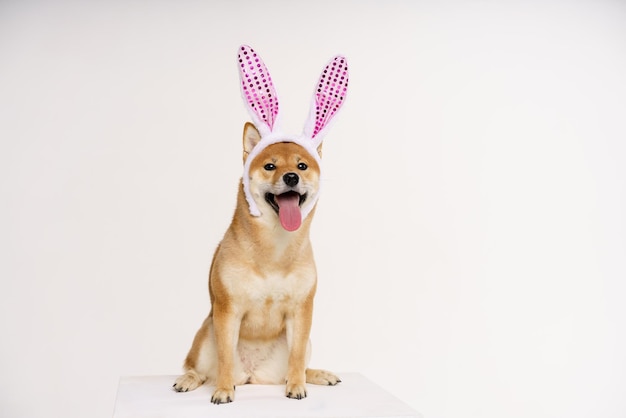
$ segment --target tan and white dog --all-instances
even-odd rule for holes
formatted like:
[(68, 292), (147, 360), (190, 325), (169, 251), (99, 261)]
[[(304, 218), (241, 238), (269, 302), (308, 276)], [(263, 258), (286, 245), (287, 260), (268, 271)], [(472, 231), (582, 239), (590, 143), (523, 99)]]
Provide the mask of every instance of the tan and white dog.
[(234, 217), (214, 255), (209, 276), (211, 310), (195, 337), (184, 364), (185, 373), (175, 381), (174, 390), (181, 392), (192, 390), (206, 382), (216, 386), (211, 401), (216, 404), (234, 401), (235, 386), (248, 383), (267, 384), (286, 384), (286, 397), (298, 399), (306, 397), (306, 384), (335, 385), (341, 380), (331, 372), (306, 368), (312, 351), (309, 339), (317, 277), (309, 233), (311, 222), (319, 194), (321, 161), (320, 157), (322, 136), (334, 114), (342, 105), (347, 86), (347, 63), (344, 57), (335, 56), (325, 68), (316, 87), (310, 117), (302, 134), (298, 136), (283, 135), (277, 128), (278, 102), (270, 75), (260, 57), (249, 46), (242, 46), (238, 54), (243, 97), (254, 122), (245, 124), (243, 135), (244, 174), (240, 184)]

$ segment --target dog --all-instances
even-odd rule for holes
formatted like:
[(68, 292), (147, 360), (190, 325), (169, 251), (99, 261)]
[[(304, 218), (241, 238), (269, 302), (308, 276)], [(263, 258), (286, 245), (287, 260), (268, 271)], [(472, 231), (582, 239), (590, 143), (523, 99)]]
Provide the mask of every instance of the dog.
[[(210, 313), (196, 334), (184, 364), (184, 374), (177, 378), (173, 386), (176, 391), (185, 392), (195, 389), (206, 382), (215, 386), (211, 402), (217, 404), (233, 402), (236, 386), (246, 384), (286, 384), (285, 393), (288, 398), (301, 399), (307, 397), (306, 384), (335, 385), (342, 381), (332, 372), (307, 368), (311, 353), (310, 334), (317, 277), (309, 233), (320, 189), (322, 131), (326, 130), (329, 121), (343, 103), (347, 87), (347, 62), (343, 56), (337, 56), (326, 66), (314, 93), (313, 108), (302, 135), (292, 136), (282, 134), (278, 127), (278, 100), (268, 71), (260, 57), (247, 45), (238, 50), (242, 93), (253, 121), (245, 124), (243, 131), (243, 152), (244, 174), (240, 181), (235, 212), (231, 223), (213, 256), (209, 276)], [(345, 78), (340, 82), (325, 84), (331, 75)]]

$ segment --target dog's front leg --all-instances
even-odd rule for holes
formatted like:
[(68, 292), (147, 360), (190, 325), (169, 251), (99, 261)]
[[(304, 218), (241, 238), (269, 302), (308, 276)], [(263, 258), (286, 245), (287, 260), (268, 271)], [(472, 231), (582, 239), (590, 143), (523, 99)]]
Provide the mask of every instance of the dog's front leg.
[(306, 352), (311, 328), (313, 304), (312, 294), (302, 305), (298, 306), (291, 316), (287, 316), (286, 326), (289, 351), (288, 368), (286, 383), (286, 396), (295, 399), (301, 399), (307, 397), (306, 388)]
[(238, 341), (239, 331), (241, 321), (239, 317), (229, 309), (215, 306), (213, 313), (213, 322), (218, 362), (216, 387), (211, 399), (212, 403), (217, 404), (228, 403), (234, 401), (234, 395), (235, 385), (233, 376), (234, 364), (234, 356)]

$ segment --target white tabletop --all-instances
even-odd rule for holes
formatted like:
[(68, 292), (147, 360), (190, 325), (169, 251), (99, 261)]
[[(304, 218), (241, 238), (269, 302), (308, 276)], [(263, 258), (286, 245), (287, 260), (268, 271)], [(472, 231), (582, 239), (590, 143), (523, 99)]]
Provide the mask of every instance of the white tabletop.
[(234, 403), (215, 405), (210, 402), (212, 387), (205, 385), (193, 391), (185, 393), (177, 393), (171, 388), (176, 376), (121, 377), (119, 384), (115, 408), (114, 418), (198, 418), (203, 417), (248, 418), (283, 417), (287, 418), (354, 417), (406, 417), (423, 418), (420, 414), (360, 374), (356, 373), (340, 373), (342, 382), (336, 386), (320, 386), (307, 384), (308, 397), (302, 400), (286, 399), (284, 392), (284, 385), (245, 385), (237, 387)]

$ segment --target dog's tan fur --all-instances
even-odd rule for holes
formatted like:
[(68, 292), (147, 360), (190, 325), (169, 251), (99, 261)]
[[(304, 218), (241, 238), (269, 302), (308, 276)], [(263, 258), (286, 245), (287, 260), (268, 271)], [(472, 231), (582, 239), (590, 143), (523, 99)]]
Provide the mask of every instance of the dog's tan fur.
[[(234, 386), (247, 383), (286, 384), (286, 396), (298, 399), (306, 397), (306, 383), (334, 385), (341, 381), (329, 371), (306, 369), (310, 353), (309, 339), (317, 277), (309, 233), (313, 209), (295, 232), (289, 232), (282, 228), (277, 215), (264, 199), (265, 192), (281, 193), (283, 174), (296, 171), (300, 177), (299, 192), (317, 192), (319, 185), (319, 166), (304, 148), (294, 143), (284, 142), (268, 146), (250, 163), (251, 191), (258, 206), (263, 208), (261, 217), (251, 216), (241, 183), (234, 217), (214, 255), (209, 277), (211, 311), (196, 335), (184, 364), (185, 374), (179, 377), (174, 385), (176, 391), (190, 391), (207, 381), (216, 386), (211, 401), (218, 404), (234, 401)], [(243, 140), (244, 160), (261, 138), (253, 124), (247, 123), (244, 128)], [(263, 169), (266, 163), (273, 163), (277, 169), (270, 171)], [(297, 168), (299, 163), (305, 163), (308, 167), (305, 171)]]

